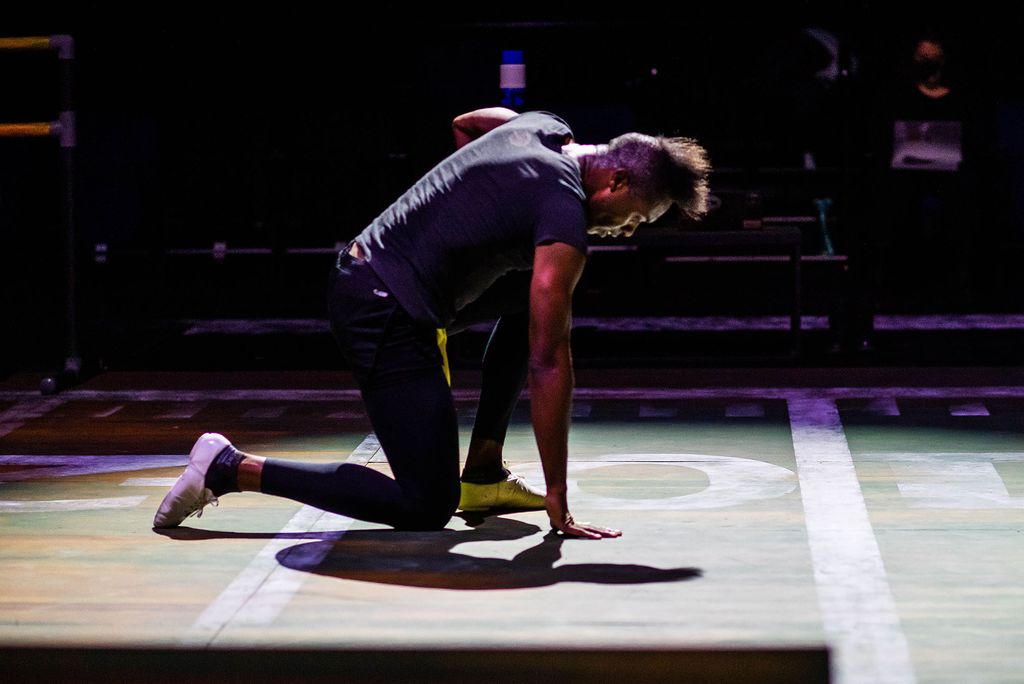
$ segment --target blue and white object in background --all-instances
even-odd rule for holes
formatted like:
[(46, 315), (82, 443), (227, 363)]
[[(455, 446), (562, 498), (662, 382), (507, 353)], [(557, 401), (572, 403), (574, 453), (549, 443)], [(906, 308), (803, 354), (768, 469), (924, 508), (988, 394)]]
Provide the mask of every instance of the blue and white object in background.
[(502, 54), (502, 62), (500, 68), (500, 87), (502, 94), (501, 105), (514, 109), (523, 106), (526, 84), (526, 72), (522, 50), (504, 50)]

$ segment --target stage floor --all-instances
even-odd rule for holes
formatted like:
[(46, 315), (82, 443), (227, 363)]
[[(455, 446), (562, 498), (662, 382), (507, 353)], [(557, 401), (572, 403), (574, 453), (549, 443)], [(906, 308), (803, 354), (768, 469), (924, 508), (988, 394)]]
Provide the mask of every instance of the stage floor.
[[(346, 460), (388, 470), (345, 374), (203, 375), (104, 375), (57, 397), (41, 397), (16, 378), (0, 388), (0, 645), (15, 646), (465, 649), (829, 648), (836, 682), (1012, 682), (1024, 671), (1024, 386), (979, 383), (912, 385), (891, 369), (884, 384), (832, 387), (774, 381), (724, 386), (689, 387), (675, 378), (656, 387), (650, 372), (639, 387), (582, 380), (576, 394), (569, 474), (571, 507), (577, 518), (623, 529), (622, 538), (597, 541), (563, 539), (549, 533), (544, 512), (458, 516), (441, 532), (397, 532), (264, 495), (232, 493), (177, 530), (152, 531), (152, 515), (199, 433), (218, 430), (252, 453), (323, 462)], [(539, 484), (542, 480), (524, 400), (517, 411), (506, 447), (512, 468)], [(466, 444), (476, 391), (456, 382), (456, 397)]]

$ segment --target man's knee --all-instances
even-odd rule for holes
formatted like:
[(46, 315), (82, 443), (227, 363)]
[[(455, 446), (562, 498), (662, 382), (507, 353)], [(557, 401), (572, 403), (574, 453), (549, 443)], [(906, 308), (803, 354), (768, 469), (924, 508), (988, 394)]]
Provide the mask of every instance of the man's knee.
[(442, 509), (438, 508), (427, 508), (411, 511), (396, 527), (397, 529), (423, 531), (434, 531), (444, 529), (452, 517), (455, 511), (455, 507)]
[(429, 496), (419, 497), (406, 514), (399, 528), (413, 530), (437, 530), (444, 529), (457, 509), (459, 503), (460, 485), (456, 480), (454, 487), (446, 487), (444, 492), (437, 492)]

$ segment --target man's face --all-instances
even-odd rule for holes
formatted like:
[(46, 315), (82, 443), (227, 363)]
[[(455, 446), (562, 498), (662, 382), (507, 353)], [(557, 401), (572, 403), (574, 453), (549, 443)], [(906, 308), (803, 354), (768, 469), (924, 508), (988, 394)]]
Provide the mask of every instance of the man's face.
[(612, 183), (593, 195), (588, 200), (588, 233), (602, 237), (631, 237), (640, 224), (654, 222), (669, 208), (670, 202), (666, 201), (654, 203), (642, 199), (631, 192), (627, 183)]

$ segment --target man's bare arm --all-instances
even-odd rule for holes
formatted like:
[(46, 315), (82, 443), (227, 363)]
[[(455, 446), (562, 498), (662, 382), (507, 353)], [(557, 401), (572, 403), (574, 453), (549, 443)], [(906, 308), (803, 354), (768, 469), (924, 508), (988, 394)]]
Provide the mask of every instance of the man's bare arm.
[(547, 486), (546, 507), (552, 527), (568, 535), (590, 538), (620, 536), (620, 531), (575, 522), (569, 512), (566, 493), (568, 444), (573, 378), (570, 343), (572, 293), (585, 265), (585, 256), (575, 248), (563, 243), (554, 243), (536, 247), (530, 293), (529, 344), (530, 348), (529, 377), (531, 415)]
[(518, 113), (512, 110), (500, 107), (494, 107), (477, 110), (460, 115), (454, 119), (452, 124), (456, 147), (460, 148), (493, 129), (519, 115)]

